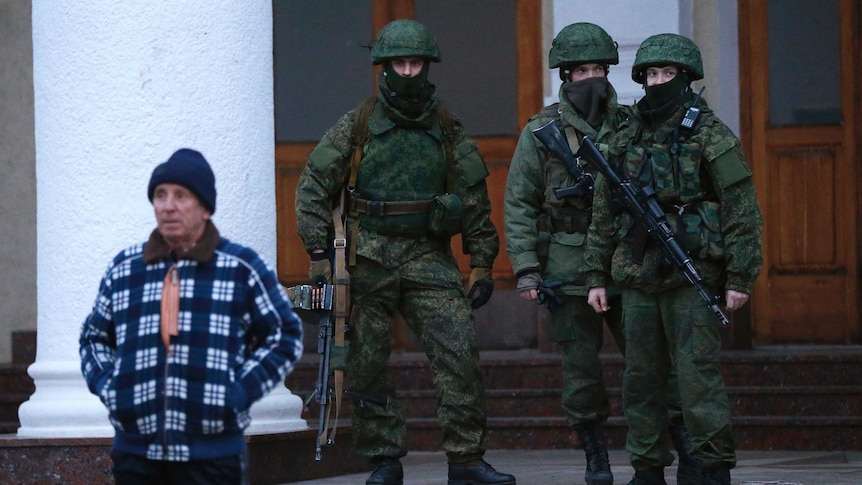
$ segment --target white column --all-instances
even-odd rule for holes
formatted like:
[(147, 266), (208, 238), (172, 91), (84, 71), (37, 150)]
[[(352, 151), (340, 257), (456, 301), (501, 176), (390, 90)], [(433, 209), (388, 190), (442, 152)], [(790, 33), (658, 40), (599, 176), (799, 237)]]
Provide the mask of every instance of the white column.
[[(82, 322), (92, 308), (100, 279), (111, 258), (124, 247), (146, 240), (156, 223), (145, 191), (152, 169), (180, 146), (201, 150), (214, 168), (218, 193), (217, 209), (213, 219), (224, 236), (254, 248), (274, 267), (276, 261), (271, 0), (241, 0), (117, 2), (113, 0), (59, 0), (32, 3), (37, 199), (37, 277), (38, 333), (36, 362), (28, 369), (37, 387), (32, 397), (20, 407), (18, 437), (90, 437), (114, 435), (101, 402), (89, 393), (79, 371), (78, 338)], [(308, 428), (300, 417), (301, 399), (282, 388), (254, 406), (252, 415), (268, 433)]]

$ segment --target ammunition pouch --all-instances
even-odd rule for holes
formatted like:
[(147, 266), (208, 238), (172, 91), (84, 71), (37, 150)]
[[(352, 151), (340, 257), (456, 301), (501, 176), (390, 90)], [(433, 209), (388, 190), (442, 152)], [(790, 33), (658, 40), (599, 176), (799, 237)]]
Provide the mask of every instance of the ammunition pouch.
[(436, 196), (432, 199), (428, 212), (427, 229), (432, 236), (439, 238), (447, 238), (455, 235), (461, 232), (462, 226), (463, 205), (459, 196), (454, 194), (444, 194)]
[(696, 259), (717, 261), (724, 260), (724, 244), (721, 231), (719, 203), (711, 201), (701, 201), (686, 206), (684, 210), (667, 213), (667, 220), (672, 229), (691, 256)]

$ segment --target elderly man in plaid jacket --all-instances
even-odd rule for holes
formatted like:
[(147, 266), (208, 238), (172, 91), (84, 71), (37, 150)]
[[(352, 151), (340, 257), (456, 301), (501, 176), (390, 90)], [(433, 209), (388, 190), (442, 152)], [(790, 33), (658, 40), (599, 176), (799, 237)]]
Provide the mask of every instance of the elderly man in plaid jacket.
[(274, 271), (253, 250), (223, 238), (210, 219), (215, 210), (215, 177), (205, 158), (197, 151), (182, 148), (154, 170), (147, 191), (158, 222), (148, 241), (125, 249), (113, 259), (102, 279), (93, 310), (83, 324), (80, 340), (82, 371), (89, 388), (106, 405), (115, 433), (112, 456), (116, 483), (238, 484), (247, 482), (246, 445), (242, 431), (250, 424), (249, 407), (282, 382), (302, 354), (302, 321), (294, 314)]

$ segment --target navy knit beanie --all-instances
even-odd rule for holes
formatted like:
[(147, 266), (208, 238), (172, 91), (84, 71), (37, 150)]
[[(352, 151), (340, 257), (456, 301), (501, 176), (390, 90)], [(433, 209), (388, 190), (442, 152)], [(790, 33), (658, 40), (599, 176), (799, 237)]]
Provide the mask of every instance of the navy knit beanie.
[(214, 173), (207, 161), (200, 152), (187, 148), (183, 148), (178, 150), (165, 162), (157, 166), (152, 173), (148, 188), (148, 196), (151, 203), (153, 201), (154, 191), (159, 184), (172, 183), (180, 185), (188, 189), (196, 195), (200, 201), (211, 213), (215, 213), (216, 203), (216, 193)]

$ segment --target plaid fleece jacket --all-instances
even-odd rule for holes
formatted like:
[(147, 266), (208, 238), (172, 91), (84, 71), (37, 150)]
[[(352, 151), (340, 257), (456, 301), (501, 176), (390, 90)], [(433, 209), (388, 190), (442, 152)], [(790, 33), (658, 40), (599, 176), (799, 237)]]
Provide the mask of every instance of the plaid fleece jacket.
[[(114, 449), (156, 460), (185, 461), (238, 455), (245, 447), (243, 431), (250, 423), (249, 407), (285, 380), (302, 354), (302, 322), (294, 313), (274, 271), (252, 250), (220, 237), (214, 225), (209, 222), (201, 242), (174, 262), (170, 250), (156, 230), (147, 242), (126, 249), (114, 258), (102, 279), (92, 313), (84, 321), (80, 339), (82, 371), (90, 391), (104, 402), (115, 430)], [(176, 263), (180, 282), (179, 335), (172, 337), (170, 353), (162, 342), (160, 332), (161, 297), (164, 275)]]

